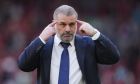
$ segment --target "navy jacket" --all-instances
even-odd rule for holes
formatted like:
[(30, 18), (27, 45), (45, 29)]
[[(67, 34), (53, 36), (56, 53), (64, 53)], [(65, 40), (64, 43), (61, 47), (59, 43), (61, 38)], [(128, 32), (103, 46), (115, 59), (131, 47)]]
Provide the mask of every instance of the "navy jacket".
[[(97, 64), (113, 64), (119, 61), (119, 53), (116, 47), (108, 38), (101, 34), (101, 35), (98, 39), (94, 41), (89, 37), (77, 36), (76, 34), (75, 41), (75, 45), (76, 53), (79, 65), (83, 75), (83, 77), (86, 82), (86, 84), (100, 84), (100, 80), (99, 80)], [(18, 65), (20, 69), (27, 72), (32, 71), (35, 69), (37, 69), (37, 84), (49, 84), (50, 82), (50, 74), (51, 60), (54, 37), (50, 37), (46, 44), (43, 44), (39, 38), (38, 37), (30, 43), (21, 54), (18, 61)]]

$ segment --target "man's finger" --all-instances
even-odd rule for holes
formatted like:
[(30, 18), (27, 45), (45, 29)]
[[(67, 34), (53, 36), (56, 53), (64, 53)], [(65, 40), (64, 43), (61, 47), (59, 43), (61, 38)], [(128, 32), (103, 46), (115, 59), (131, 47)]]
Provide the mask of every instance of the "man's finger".
[(52, 27), (56, 24), (55, 20), (54, 22), (50, 23), (48, 26)]
[(86, 23), (85, 22), (80, 20), (77, 20), (77, 23), (82, 24)]

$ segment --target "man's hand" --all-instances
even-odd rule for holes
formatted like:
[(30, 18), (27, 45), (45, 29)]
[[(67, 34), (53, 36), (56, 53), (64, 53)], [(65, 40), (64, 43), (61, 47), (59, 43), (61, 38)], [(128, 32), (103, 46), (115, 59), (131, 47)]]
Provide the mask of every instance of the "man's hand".
[(53, 22), (51, 23), (43, 30), (39, 36), (42, 40), (47, 41), (49, 37), (50, 37), (55, 34), (55, 30), (54, 26), (56, 22)]
[(77, 20), (77, 24), (78, 23), (82, 26), (79, 27), (79, 31), (81, 35), (85, 35), (93, 37), (91, 36), (93, 36), (97, 33), (97, 29), (96, 29), (88, 23), (83, 21)]

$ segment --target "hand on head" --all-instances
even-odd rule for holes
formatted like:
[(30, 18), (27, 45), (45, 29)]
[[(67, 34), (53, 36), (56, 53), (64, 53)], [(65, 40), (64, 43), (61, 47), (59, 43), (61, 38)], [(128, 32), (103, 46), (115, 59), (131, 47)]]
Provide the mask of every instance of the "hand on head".
[[(78, 30), (81, 36), (82, 35), (91, 36), (91, 37), (98, 32), (97, 31), (93, 26), (92, 27), (89, 23), (79, 20), (77, 20), (77, 23), (81, 25), (79, 26)], [(55, 30), (55, 26), (56, 22), (54, 21), (48, 25), (42, 32), (40, 35), (41, 38), (45, 41), (47, 41), (47, 39), (56, 33)]]
[(55, 34), (55, 27), (54, 27), (56, 23), (54, 20), (52, 23), (51, 23), (41, 32), (40, 37), (45, 41), (50, 37)]
[(80, 24), (79, 30), (78, 28), (80, 34), (83, 35), (91, 36), (91, 37), (98, 32), (97, 31), (93, 26), (92, 27), (89, 23), (79, 20), (77, 20), (77, 23)]

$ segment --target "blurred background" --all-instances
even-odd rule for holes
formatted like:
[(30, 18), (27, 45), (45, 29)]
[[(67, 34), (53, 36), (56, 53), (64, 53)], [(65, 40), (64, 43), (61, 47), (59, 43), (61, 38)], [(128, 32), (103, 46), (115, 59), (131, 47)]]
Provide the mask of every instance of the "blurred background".
[(99, 65), (100, 76), (102, 84), (140, 84), (140, 36), (140, 1), (138, 0), (0, 0), (0, 84), (35, 84), (36, 78), (36, 69), (35, 71), (26, 73), (19, 70), (17, 66), (17, 61), (18, 57), (22, 51), (34, 38), (38, 36), (43, 29), (52, 21), (52, 15), (55, 8), (63, 4), (67, 4), (72, 6), (76, 9), (79, 14), (79, 19), (82, 20), (89, 22), (91, 24), (101, 32), (110, 38), (118, 47), (121, 53), (121, 59), (119, 63), (112, 65), (106, 66), (108, 65)]

